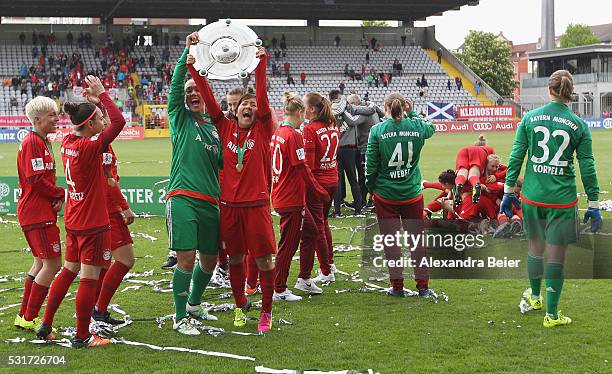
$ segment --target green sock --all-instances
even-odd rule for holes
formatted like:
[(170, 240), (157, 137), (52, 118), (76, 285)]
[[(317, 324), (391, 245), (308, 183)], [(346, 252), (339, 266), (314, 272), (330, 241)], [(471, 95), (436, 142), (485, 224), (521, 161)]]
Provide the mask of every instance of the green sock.
[(186, 306), (187, 300), (189, 293), (189, 287), (192, 275), (192, 273), (188, 271), (182, 269), (177, 266), (174, 271), (172, 285), (173, 283), (173, 292), (175, 308), (175, 317), (177, 321), (187, 316), (186, 310)]
[(553, 316), (556, 320), (558, 317), (557, 310), (559, 301), (561, 294), (564, 281), (563, 272), (563, 264), (557, 263), (547, 263), (546, 266), (545, 276), (546, 286), (546, 313)]
[(540, 295), (542, 279), (544, 271), (544, 264), (542, 256), (536, 256), (528, 255), (527, 262), (527, 266), (528, 272), (532, 293), (532, 295), (536, 297)]
[(213, 274), (211, 272), (207, 272), (202, 269), (199, 262), (194, 266), (193, 272), (191, 292), (189, 296), (189, 304), (194, 305), (199, 305), (201, 302), (202, 296)]

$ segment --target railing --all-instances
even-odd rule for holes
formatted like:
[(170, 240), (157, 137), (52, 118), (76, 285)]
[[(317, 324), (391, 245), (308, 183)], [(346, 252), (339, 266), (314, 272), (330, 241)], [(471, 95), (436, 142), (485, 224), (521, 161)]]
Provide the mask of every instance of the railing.
[[(590, 73), (586, 74), (573, 74), (573, 80), (574, 84), (590, 83), (605, 82), (612, 82), (612, 73)], [(539, 77), (537, 78), (528, 78), (522, 80), (522, 88), (529, 88), (544, 87), (548, 85), (548, 77)]]

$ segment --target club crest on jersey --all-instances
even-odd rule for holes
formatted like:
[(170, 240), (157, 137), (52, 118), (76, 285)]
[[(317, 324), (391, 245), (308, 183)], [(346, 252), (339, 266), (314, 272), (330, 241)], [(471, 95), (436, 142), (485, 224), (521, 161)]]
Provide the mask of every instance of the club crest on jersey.
[(44, 170), (45, 166), (42, 158), (35, 158), (31, 160), (33, 171), (39, 171)]
[(299, 148), (301, 149), (297, 149), (296, 152), (299, 161), (300, 160), (304, 160), (305, 158), (305, 152), (303, 148)]
[(216, 139), (219, 139), (219, 135), (217, 131), (216, 130), (212, 130), (211, 132), (212, 136)]
[(92, 142), (97, 141), (100, 135), (99, 133), (95, 135), (90, 138), (90, 142), (91, 140)]
[(58, 243), (53, 243), (52, 248), (52, 250), (56, 253), (60, 252), (60, 244)]
[(110, 153), (104, 153), (103, 156), (103, 163), (104, 165), (108, 165), (112, 164), (112, 154)]
[(107, 249), (107, 251), (106, 249), (103, 255), (103, 259), (106, 261), (110, 260), (111, 258), (111, 251)]

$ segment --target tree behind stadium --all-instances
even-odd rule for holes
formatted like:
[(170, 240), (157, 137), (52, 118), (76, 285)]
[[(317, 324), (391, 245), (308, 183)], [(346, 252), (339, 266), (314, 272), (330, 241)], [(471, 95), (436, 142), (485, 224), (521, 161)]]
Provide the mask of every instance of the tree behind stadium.
[(585, 45), (595, 44), (600, 42), (599, 38), (594, 34), (592, 30), (588, 25), (578, 24), (569, 24), (566, 29), (564, 34), (560, 38), (560, 44), (561, 48), (567, 48)]
[(457, 57), (502, 96), (511, 96), (517, 83), (514, 79), (514, 73), (511, 58), (511, 50), (506, 40), (490, 33), (471, 30), (465, 39), (463, 53), (457, 53)]

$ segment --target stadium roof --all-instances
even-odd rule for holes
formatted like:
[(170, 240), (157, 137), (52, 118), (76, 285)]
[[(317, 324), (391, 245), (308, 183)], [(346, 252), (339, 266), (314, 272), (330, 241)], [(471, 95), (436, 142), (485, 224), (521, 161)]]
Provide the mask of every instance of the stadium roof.
[(131, 18), (202, 18), (213, 19), (226, 18), (271, 19), (302, 19), (323, 20), (327, 19), (366, 20), (384, 20), (388, 19), (407, 20), (418, 20), (466, 5), (477, 5), (479, 0), (346, 0), (289, 0), (285, 1), (247, 0), (201, 0), (197, 1), (175, 0), (18, 0), (0, 0), (0, 15), (11, 17), (72, 17)]

